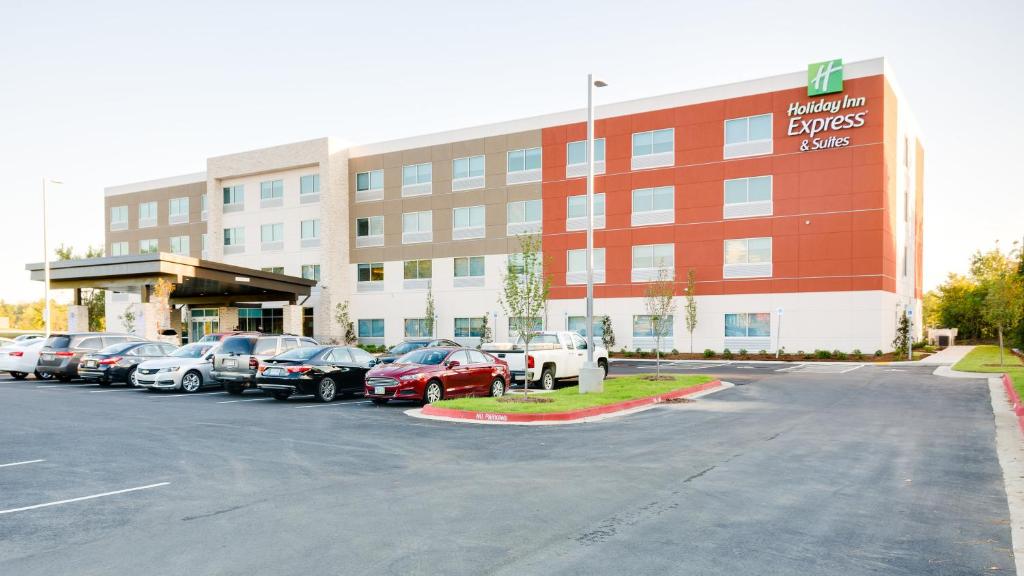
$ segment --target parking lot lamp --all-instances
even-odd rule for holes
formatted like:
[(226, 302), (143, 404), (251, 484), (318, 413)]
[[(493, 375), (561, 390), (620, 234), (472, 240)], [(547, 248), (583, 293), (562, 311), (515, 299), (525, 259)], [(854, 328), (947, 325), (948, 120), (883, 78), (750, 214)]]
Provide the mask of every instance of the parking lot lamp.
[(593, 89), (607, 86), (606, 82), (594, 78), (593, 74), (588, 74), (587, 109), (587, 134), (586, 147), (587, 169), (587, 189), (586, 277), (586, 327), (587, 349), (586, 362), (579, 376), (579, 389), (581, 393), (602, 391), (603, 371), (594, 362), (593, 307), (593, 269), (594, 187), (595, 158), (594, 147), (594, 108)]
[(43, 176), (42, 183), (42, 201), (43, 223), (42, 227), (43, 239), (44, 263), (44, 307), (45, 335), (48, 339), (51, 334), (51, 328), (52, 324), (51, 319), (52, 314), (49, 291), (50, 285), (50, 259), (48, 249), (47, 222), (47, 184), (62, 184), (60, 180), (49, 179)]

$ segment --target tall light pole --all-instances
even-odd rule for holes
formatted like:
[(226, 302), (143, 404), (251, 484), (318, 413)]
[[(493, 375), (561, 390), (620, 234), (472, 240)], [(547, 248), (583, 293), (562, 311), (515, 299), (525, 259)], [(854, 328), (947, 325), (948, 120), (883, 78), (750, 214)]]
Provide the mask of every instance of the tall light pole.
[(50, 261), (48, 249), (47, 210), (46, 204), (47, 196), (47, 184), (49, 183), (61, 185), (62, 181), (50, 179), (43, 177), (42, 182), (42, 201), (43, 223), (42, 227), (43, 235), (44, 269), (44, 274), (45, 336), (48, 338), (51, 334), (51, 307), (49, 291), (50, 285)]
[(594, 205), (594, 109), (593, 94), (594, 88), (606, 87), (607, 83), (601, 80), (595, 80), (593, 74), (588, 74), (587, 107), (587, 136), (586, 145), (587, 167), (587, 192), (586, 273), (587, 277), (586, 290), (586, 324), (587, 346), (586, 362), (580, 372), (579, 381), (579, 389), (581, 393), (602, 391), (603, 370), (594, 363), (593, 307), (593, 270), (594, 266), (593, 251)]

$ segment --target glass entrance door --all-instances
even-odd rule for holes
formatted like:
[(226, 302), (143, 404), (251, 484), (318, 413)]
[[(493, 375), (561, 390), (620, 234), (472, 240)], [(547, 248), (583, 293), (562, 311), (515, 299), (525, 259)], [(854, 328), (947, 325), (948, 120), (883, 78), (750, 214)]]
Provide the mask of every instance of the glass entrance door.
[(204, 336), (208, 334), (219, 332), (219, 317), (217, 309), (193, 309), (190, 311), (189, 334), (189, 342), (197, 342)]

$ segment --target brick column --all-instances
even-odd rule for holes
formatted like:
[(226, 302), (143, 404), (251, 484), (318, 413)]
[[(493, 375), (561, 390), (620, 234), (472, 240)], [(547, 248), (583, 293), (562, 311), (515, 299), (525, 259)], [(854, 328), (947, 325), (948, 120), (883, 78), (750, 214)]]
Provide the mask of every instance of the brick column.
[(218, 307), (219, 325), (219, 331), (224, 332), (234, 330), (239, 325), (239, 317), (238, 308), (234, 307)]
[(282, 309), (283, 313), (283, 332), (288, 334), (303, 335), (303, 307), (298, 305), (284, 305)]
[(67, 323), (69, 332), (89, 332), (89, 313), (88, 306), (72, 304), (67, 306)]

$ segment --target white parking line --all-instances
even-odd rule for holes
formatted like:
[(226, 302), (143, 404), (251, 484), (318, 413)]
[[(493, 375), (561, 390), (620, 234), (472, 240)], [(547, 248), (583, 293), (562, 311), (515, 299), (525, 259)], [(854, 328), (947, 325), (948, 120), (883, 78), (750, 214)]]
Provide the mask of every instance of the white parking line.
[(315, 404), (311, 404), (300, 406), (296, 406), (297, 409), (306, 408), (322, 407), (331, 406), (344, 406), (358, 404), (363, 404), (373, 402), (369, 400), (365, 400), (363, 401), (335, 402), (328, 402)]
[(166, 394), (165, 395), (153, 396), (154, 399), (172, 398), (187, 397), (198, 397), (208, 395), (226, 395), (226, 392), (194, 392), (192, 393)]
[(63, 388), (68, 387), (91, 386), (95, 385), (90, 383), (85, 383), (73, 384), (70, 383), (66, 384), (42, 385), (37, 385), (36, 388)]
[(35, 460), (23, 461), (4, 464), (0, 464), (0, 468), (15, 466), (29, 464), (34, 463), (45, 462), (45, 459), (37, 459)]
[(266, 397), (262, 398), (242, 399), (236, 400), (222, 401), (216, 402), (222, 404), (227, 403), (246, 402), (259, 401), (263, 401), (270, 400), (270, 397)]
[(169, 485), (169, 481), (160, 483), (109, 492), (81, 497), (52, 502), (17, 508), (4, 510), (0, 510), (0, 515), (11, 513), (24, 511), (70, 503), (98, 498), (159, 487)]
[(118, 392), (126, 392), (130, 391), (135, 392), (141, 392), (141, 388), (130, 387), (132, 388), (121, 388), (113, 389), (97, 390), (89, 391), (89, 393), (97, 393)]
[(848, 369), (844, 370), (840, 373), (844, 374), (860, 368), (864, 367), (864, 364), (860, 364)]

